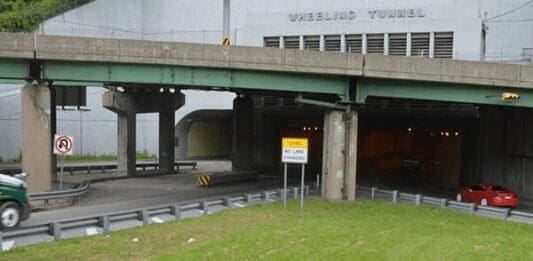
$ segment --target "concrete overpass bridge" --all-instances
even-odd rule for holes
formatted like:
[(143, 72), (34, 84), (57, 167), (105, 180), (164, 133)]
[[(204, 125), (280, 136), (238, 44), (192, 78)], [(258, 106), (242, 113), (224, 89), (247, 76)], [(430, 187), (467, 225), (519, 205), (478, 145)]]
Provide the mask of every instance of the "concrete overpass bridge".
[[(51, 138), (55, 130), (54, 86), (78, 87), (87, 86), (101, 86), (110, 89), (103, 97), (103, 106), (118, 114), (118, 151), (120, 172), (134, 174), (135, 158), (135, 113), (160, 113), (160, 169), (169, 169), (174, 159), (174, 113), (185, 101), (180, 89), (204, 89), (236, 92), (238, 96), (234, 102), (234, 117), (233, 166), (238, 169), (251, 169), (253, 113), (249, 93), (271, 94), (295, 97), (297, 102), (327, 107), (324, 118), (323, 163), (325, 195), (332, 199), (354, 199), (357, 162), (358, 109), (364, 106), (369, 97), (378, 97), (533, 108), (533, 66), (405, 57), (250, 47), (225, 47), (212, 45), (145, 41), (0, 33), (0, 82), (27, 84), (22, 93), (22, 149), (23, 167), (30, 175), (30, 185), (33, 190), (47, 190), (49, 186), (56, 160), (51, 154)], [(520, 99), (512, 99), (515, 93)]]

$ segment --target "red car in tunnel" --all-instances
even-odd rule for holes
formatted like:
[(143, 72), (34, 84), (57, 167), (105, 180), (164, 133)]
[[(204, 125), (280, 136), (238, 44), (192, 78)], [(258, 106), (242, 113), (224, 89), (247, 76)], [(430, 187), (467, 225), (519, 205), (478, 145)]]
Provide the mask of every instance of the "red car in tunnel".
[(500, 186), (495, 185), (486, 183), (482, 183), (478, 184), (474, 184), (461, 189), (458, 193), (456, 197), (456, 201), (462, 201), (476, 203), (485, 206), (508, 207), (516, 207), (519, 202), (517, 195), (513, 192), (507, 189)]

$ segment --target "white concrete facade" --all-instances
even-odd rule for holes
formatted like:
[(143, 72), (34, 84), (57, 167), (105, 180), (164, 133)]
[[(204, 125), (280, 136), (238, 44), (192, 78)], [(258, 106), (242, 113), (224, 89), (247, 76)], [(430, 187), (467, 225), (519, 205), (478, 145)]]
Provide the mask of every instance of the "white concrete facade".
[[(384, 39), (390, 39), (390, 34), (401, 33), (407, 35), (406, 54), (411, 53), (411, 35), (418, 33), (430, 33), (430, 47), (435, 45), (434, 34), (440, 32), (453, 32), (453, 59), (525, 62), (529, 47), (533, 49), (533, 4), (526, 5), (516, 10), (512, 10), (524, 4), (524, 0), (398, 0), (360, 1), (342, 0), (330, 1), (310, 0), (306, 1), (292, 0), (231, 0), (231, 28), (230, 33), (232, 44), (252, 46), (264, 46), (264, 37), (279, 37), (282, 48), (284, 36), (296, 36), (300, 41), (297, 46), (305, 49), (304, 36), (320, 36), (319, 50), (325, 50), (324, 38), (328, 35), (340, 35), (341, 51), (346, 51), (346, 35), (360, 34), (363, 40), (361, 48), (363, 53), (368, 49), (366, 40), (369, 34), (382, 34)], [(42, 34), (156, 40), (221, 44), (222, 0), (97, 0), (44, 22), (38, 32)], [(88, 112), (69, 111), (65, 112), (58, 111), (58, 132), (82, 137), (76, 153), (91, 154), (114, 153), (116, 149), (116, 116), (101, 107), (101, 94), (104, 89), (88, 88)], [(11, 93), (18, 87), (2, 88), (0, 94), (0, 156), (4, 159), (18, 157), (20, 150), (20, 96)], [(230, 93), (186, 91), (187, 104), (176, 112), (176, 123), (189, 112), (201, 109), (231, 109), (234, 95)], [(137, 150), (157, 153), (157, 115), (138, 115)], [(391, 48), (386, 40), (382, 51), (387, 54)], [(487, 40), (482, 40), (484, 27)], [(434, 48), (429, 48), (430, 58)]]

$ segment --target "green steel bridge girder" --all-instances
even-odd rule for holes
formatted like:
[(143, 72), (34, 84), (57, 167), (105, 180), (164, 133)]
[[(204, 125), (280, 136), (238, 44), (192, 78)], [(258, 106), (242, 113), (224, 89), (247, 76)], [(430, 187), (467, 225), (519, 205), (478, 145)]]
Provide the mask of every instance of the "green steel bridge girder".
[(139, 84), (159, 86), (164, 85), (176, 86), (207, 87), (226, 88), (230, 90), (242, 89), (272, 91), (284, 91), (300, 93), (307, 93), (330, 94), (339, 96), (341, 100), (348, 101), (350, 87), (348, 77), (343, 76), (272, 72), (264, 71), (255, 71), (231, 69), (206, 68), (166, 65), (134, 64), (111, 63), (47, 61), (43, 66), (43, 75), (45, 79), (51, 80), (57, 85), (73, 85), (77, 82), (84, 83), (79, 85), (110, 83)]
[[(357, 82), (355, 102), (364, 104), (368, 96), (377, 97), (413, 99), (435, 101), (481, 104), (533, 108), (533, 89), (521, 88), (512, 88), (497, 86), (486, 86), (459, 84), (446, 84), (435, 82), (422, 82), (403, 80), (392, 80), (360, 78)], [(520, 99), (514, 100), (502, 101), (500, 95), (505, 92), (511, 92), (520, 95)]]
[(5, 83), (15, 83), (24, 82), (25, 79), (29, 78), (30, 68), (30, 62), (26, 60), (20, 59), (10, 59), (0, 58), (0, 82)]

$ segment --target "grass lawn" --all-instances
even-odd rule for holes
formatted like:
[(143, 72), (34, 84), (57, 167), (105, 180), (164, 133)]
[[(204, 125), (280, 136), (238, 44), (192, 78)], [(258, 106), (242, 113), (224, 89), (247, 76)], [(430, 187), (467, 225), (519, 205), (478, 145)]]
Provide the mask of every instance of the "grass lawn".
[[(66, 240), (14, 249), (0, 254), (1, 260), (121, 260), (125, 259), (188, 260), (208, 259), (221, 260), (253, 260), (257, 259), (294, 260), (312, 259), (319, 260), (371, 260), (375, 259), (428, 260), (533, 260), (533, 226), (479, 217), (444, 209), (363, 200), (357, 203), (331, 202), (320, 200), (307, 200), (305, 212), (300, 212), (297, 201), (289, 202), (289, 211), (284, 211), (280, 204), (259, 205), (243, 209), (220, 212), (210, 216), (131, 229), (111, 233), (108, 238), (102, 235)], [(133, 242), (133, 238), (138, 238), (138, 242)], [(192, 238), (196, 241), (187, 243)]]

